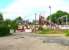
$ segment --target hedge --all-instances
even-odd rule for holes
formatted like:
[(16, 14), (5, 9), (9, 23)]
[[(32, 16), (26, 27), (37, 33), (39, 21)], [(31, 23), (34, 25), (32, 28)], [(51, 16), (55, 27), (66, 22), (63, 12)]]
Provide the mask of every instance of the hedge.
[(0, 24), (0, 36), (5, 36), (10, 35), (10, 30), (8, 26), (4, 24)]

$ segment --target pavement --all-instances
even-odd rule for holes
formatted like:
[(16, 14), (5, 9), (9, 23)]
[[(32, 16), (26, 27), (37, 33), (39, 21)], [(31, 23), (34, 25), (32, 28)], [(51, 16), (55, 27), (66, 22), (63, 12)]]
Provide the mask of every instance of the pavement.
[(29, 33), (20, 32), (16, 33), (13, 33), (13, 35), (6, 37), (0, 37), (0, 50), (69, 50), (69, 38), (65, 38), (61, 36), (42, 36), (36, 35), (32, 33)]

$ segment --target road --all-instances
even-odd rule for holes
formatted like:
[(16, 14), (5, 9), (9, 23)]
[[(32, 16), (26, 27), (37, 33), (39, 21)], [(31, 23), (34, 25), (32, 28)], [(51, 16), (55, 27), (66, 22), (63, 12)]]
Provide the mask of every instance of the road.
[(69, 39), (67, 39), (63, 37), (59, 36), (54, 36), (56, 37), (52, 36), (41, 36), (31, 33), (26, 33), (20, 32), (18, 33), (13, 33), (13, 35), (6, 37), (0, 37), (0, 50), (69, 50)]
[(45, 44), (45, 42), (48, 43), (55, 43), (60, 44), (65, 46), (69, 46), (69, 39), (67, 39), (61, 36), (41, 36), (31, 33), (19, 33), (21, 34), (17, 33), (16, 32), (15, 36), (21, 36), (21, 37), (23, 36), (27, 36), (31, 37), (36, 38), (43, 41)]

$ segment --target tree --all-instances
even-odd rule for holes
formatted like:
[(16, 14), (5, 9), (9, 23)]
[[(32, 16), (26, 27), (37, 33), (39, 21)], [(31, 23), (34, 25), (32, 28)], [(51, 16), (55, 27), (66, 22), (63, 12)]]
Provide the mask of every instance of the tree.
[(0, 13), (0, 36), (4, 36), (12, 34), (10, 32), (10, 30), (8, 26), (4, 20), (3, 19), (3, 15), (4, 14)]
[(3, 16), (1, 12), (0, 15), (0, 20), (3, 20)]
[(18, 17), (14, 20), (18, 23), (22, 23), (23, 22), (23, 18), (22, 20), (21, 16)]
[[(62, 17), (66, 15), (68, 16), (68, 21), (69, 19), (69, 13), (59, 10), (60, 11), (56, 11), (58, 12), (51, 14), (50, 17), (49, 15), (47, 19), (50, 20), (51, 17), (51, 22), (58, 24), (62, 24), (61, 16)], [(62, 19), (65, 20), (65, 19), (66, 18)], [(63, 20), (63, 22), (64, 22), (64, 21)]]
[(36, 21), (34, 20), (30, 23), (33, 25), (37, 24), (36, 23)]
[(3, 15), (4, 14), (0, 13), (0, 23), (3, 23)]
[(6, 19), (5, 22), (7, 25), (11, 24), (12, 21), (10, 19)]
[(13, 20), (10, 25), (11, 25), (11, 29), (14, 29), (14, 33), (15, 32), (18, 26), (15, 20)]
[(4, 25), (8, 25), (9, 28), (14, 30), (14, 32), (15, 32), (17, 28), (17, 24), (15, 20), (6, 19), (4, 23), (6, 24)]

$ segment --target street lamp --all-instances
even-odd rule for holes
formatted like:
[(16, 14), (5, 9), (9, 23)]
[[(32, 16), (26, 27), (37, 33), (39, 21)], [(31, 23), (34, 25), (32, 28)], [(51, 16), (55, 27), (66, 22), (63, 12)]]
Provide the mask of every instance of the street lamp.
[(50, 13), (50, 27), (51, 25), (51, 5), (49, 5)]
[(50, 12), (50, 16), (51, 14), (51, 6), (49, 4)]

